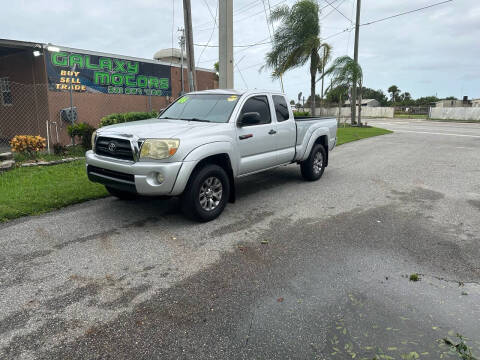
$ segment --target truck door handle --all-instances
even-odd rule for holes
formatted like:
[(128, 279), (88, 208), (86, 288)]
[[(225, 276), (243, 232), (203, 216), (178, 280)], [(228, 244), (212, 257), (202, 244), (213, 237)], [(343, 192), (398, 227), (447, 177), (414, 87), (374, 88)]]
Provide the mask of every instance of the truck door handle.
[(268, 133), (268, 134), (273, 135), (277, 133), (278, 132), (273, 129), (271, 129)]

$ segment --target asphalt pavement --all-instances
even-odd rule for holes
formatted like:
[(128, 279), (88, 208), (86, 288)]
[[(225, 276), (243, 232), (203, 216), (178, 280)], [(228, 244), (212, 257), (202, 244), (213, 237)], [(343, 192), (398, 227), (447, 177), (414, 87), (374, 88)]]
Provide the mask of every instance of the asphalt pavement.
[[(342, 145), (331, 153), (329, 165), (320, 181), (311, 183), (302, 181), (298, 167), (293, 165), (240, 180), (236, 204), (229, 204), (220, 218), (205, 225), (191, 222), (182, 217), (177, 200), (143, 199), (131, 202), (108, 198), (88, 202), (39, 216), (24, 218), (0, 225), (0, 359), (373, 359), (423, 359), (456, 358), (440, 340), (461, 333), (474, 353), (480, 356), (480, 125), (409, 120), (375, 119), (368, 124), (393, 129), (395, 133)], [(409, 281), (410, 275), (418, 272), (420, 281)]]

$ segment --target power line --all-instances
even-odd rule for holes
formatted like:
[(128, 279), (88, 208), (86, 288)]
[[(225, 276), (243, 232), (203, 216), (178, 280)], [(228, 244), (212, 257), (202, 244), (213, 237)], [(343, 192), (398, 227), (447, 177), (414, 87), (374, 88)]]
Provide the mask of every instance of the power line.
[(236, 63), (235, 66), (237, 69), (237, 70), (241, 77), (243, 82), (244, 82), (246, 88), (248, 89), (248, 85), (244, 78), (242, 73), (240, 69), (238, 67)]
[[(320, 18), (320, 20), (322, 20), (326, 18), (336, 10), (336, 9), (334, 6), (333, 9), (325, 15)], [(346, 0), (341, 0), (341, 2), (336, 6), (338, 7), (344, 3), (345, 1)], [(327, 6), (329, 6), (328, 4)], [(333, 5), (333, 2), (332, 3)]]
[(412, 13), (416, 12), (430, 8), (437, 6), (454, 1), (455, 0), (447, 0), (440, 2), (436, 3), (423, 7), (408, 11), (390, 16), (383, 18), (364, 23), (359, 26), (364, 26), (369, 25), (383, 21), (401, 16)]
[(197, 63), (197, 67), (200, 63), (200, 61), (199, 61), (206, 49), (209, 45), (211, 41), (214, 34), (215, 30), (217, 27), (217, 23), (218, 7), (219, 9), (218, 2), (216, 8), (215, 16), (213, 16), (213, 14), (208, 3), (204, 0), (204, 2), (207, 7), (209, 12), (212, 17), (214, 22), (214, 26), (211, 33), (208, 41), (206, 45), (202, 50), (198, 58)]
[(172, 66), (173, 62), (174, 41), (175, 25), (175, 0), (172, 0), (172, 25), (171, 44), (171, 61), (170, 66)]
[[(334, 9), (341, 15), (351, 23), (352, 23), (352, 20), (350, 19), (346, 16), (336, 7), (332, 5), (333, 4), (328, 1), (329, 0), (323, 0)], [(338, 5), (339, 6), (342, 4)]]
[[(258, 0), (255, 0), (238, 9), (233, 12), (238, 15), (238, 14), (243, 13), (259, 5)], [(212, 28), (202, 29), (197, 29), (197, 27), (202, 27), (210, 24), (209, 22), (205, 22), (200, 24), (195, 27), (195, 30), (198, 31), (210, 30)]]
[[(269, 41), (265, 42), (260, 42), (252, 44), (239, 45), (235, 45), (232, 47), (241, 48), (247, 48), (262, 45), (268, 44), (272, 43), (272, 41)], [(218, 45), (200, 44), (193, 44), (196, 46), (208, 47), (215, 48), (220, 46)]]

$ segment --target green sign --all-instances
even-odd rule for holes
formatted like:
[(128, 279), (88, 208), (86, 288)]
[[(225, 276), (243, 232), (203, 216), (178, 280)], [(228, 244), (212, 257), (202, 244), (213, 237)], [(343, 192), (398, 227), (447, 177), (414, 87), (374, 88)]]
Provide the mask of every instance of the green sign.
[(171, 96), (171, 76), (170, 67), (165, 65), (146, 62), (140, 62), (102, 56), (64, 52), (46, 52), (49, 86), (51, 90), (63, 91), (72, 89), (76, 91), (99, 92), (113, 94)]

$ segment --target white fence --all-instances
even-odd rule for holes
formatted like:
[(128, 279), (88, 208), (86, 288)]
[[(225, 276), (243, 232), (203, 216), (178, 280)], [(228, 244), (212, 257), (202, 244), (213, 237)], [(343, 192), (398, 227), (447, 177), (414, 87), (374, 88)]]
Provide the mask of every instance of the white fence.
[[(362, 107), (362, 117), (369, 118), (394, 118), (394, 107)], [(338, 117), (338, 107), (333, 108), (316, 108), (316, 115), (321, 116), (325, 116)], [(351, 117), (351, 111), (350, 107), (342, 107), (340, 115), (342, 117)], [(358, 115), (358, 106), (357, 108), (357, 117)]]
[(480, 107), (450, 107), (452, 108), (444, 107), (435, 107), (430, 109), (429, 117), (433, 119), (458, 120), (480, 120)]
[[(369, 118), (393, 118), (394, 108), (392, 107), (362, 107), (362, 117)], [(317, 116), (331, 116), (338, 117), (338, 108), (318, 108), (314, 110)], [(342, 107), (340, 113), (340, 117), (350, 117), (351, 109), (348, 107)], [(358, 106), (357, 108), (357, 117), (358, 115)]]

